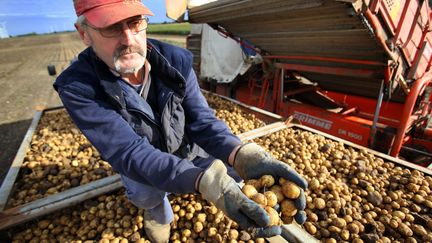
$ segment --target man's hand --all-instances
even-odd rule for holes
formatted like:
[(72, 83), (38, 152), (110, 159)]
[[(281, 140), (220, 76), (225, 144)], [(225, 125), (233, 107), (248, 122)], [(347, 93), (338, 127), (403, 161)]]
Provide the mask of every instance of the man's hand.
[(303, 189), (304, 191), (307, 187), (307, 182), (294, 170), (287, 164), (275, 159), (271, 156), (260, 146), (254, 143), (248, 143), (239, 148), (235, 156), (233, 166), (236, 171), (244, 180), (257, 179), (264, 175), (272, 175), (276, 180), (282, 177), (296, 184), (302, 188), (300, 196), (295, 201), (295, 205), (298, 211), (294, 218), (299, 224), (303, 224), (306, 220), (306, 215), (304, 211), (306, 206), (306, 202)]
[(215, 160), (211, 166), (204, 172), (198, 184), (198, 190), (202, 195), (203, 198), (215, 204), (215, 206), (221, 210), (231, 219), (238, 223), (239, 226), (249, 231), (252, 235), (252, 237), (269, 237), (281, 234), (281, 226), (269, 226), (270, 220), (266, 211), (256, 203), (245, 196), (236, 183), (227, 173), (227, 169), (221, 160)]

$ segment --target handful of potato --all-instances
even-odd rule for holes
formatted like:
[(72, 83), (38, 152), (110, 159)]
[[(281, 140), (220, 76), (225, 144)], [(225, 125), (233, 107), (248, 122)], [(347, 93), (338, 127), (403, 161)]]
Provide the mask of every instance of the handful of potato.
[(270, 226), (276, 225), (289, 224), (293, 221), (293, 217), (298, 212), (294, 204), (294, 200), (300, 196), (300, 188), (294, 183), (283, 178), (279, 179), (277, 184), (273, 176), (269, 175), (264, 175), (258, 179), (253, 179), (246, 181), (241, 191), (249, 198), (257, 203), (264, 208), (269, 215), (270, 219)]

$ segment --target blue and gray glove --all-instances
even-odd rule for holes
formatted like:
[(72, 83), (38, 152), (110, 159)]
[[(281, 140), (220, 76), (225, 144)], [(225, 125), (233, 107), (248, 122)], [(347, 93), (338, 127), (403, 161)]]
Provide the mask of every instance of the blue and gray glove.
[(252, 237), (270, 237), (281, 234), (281, 230), (280, 226), (272, 226), (268, 227), (270, 220), (266, 211), (255, 202), (249, 199), (244, 195), (234, 179), (227, 174), (227, 169), (223, 162), (219, 160), (215, 160), (211, 166), (204, 172), (198, 183), (198, 190), (201, 194), (203, 198), (213, 203), (216, 207), (224, 212), (226, 216), (235, 221), (241, 228), (248, 230)]
[(298, 224), (303, 224), (306, 220), (306, 215), (304, 211), (306, 205), (306, 201), (304, 191), (308, 187), (306, 180), (287, 164), (275, 159), (270, 155), (260, 146), (254, 143), (248, 143), (241, 146), (238, 150), (234, 158), (233, 166), (235, 170), (239, 175), (239, 176), (245, 180), (254, 179), (258, 179), (264, 175), (272, 175), (277, 180), (282, 177), (298, 185), (301, 189), (300, 195), (294, 202), (298, 211), (294, 218)]

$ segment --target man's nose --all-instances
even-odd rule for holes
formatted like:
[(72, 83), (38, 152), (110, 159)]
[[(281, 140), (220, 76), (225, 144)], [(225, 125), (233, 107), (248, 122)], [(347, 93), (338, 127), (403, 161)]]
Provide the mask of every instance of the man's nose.
[(134, 35), (127, 25), (123, 28), (121, 36), (121, 43), (128, 46), (134, 43)]

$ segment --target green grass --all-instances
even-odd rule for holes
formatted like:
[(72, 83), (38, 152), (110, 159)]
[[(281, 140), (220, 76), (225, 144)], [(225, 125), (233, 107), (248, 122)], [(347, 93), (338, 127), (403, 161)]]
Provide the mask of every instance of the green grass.
[(189, 23), (165, 23), (163, 24), (151, 24), (148, 26), (147, 33), (152, 34), (165, 34), (184, 35), (188, 35), (190, 32), (191, 27)]
[(186, 48), (186, 47), (185, 43), (172, 40), (166, 39), (158, 39), (161, 41), (174, 45), (179, 47)]

